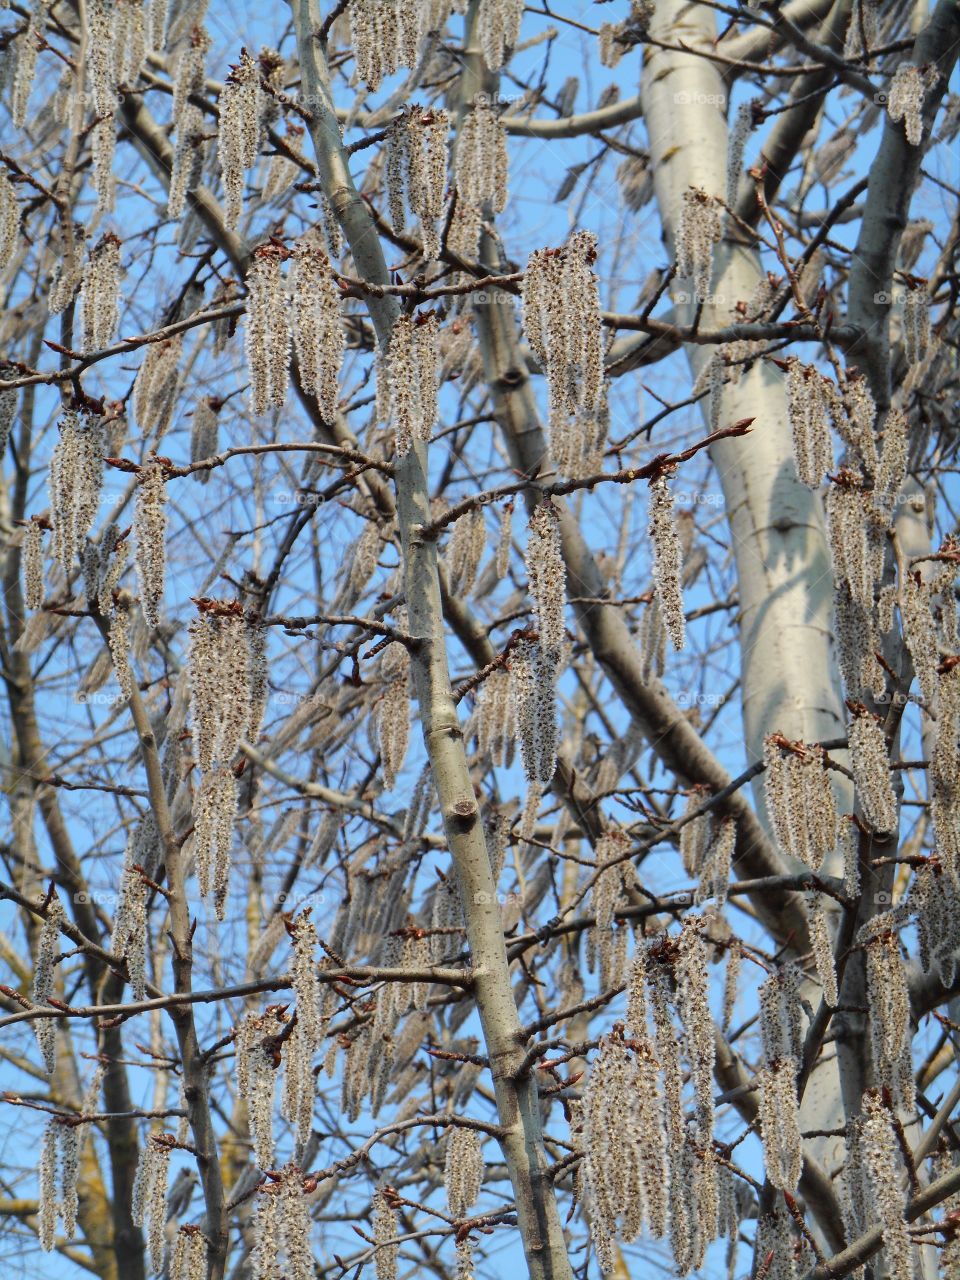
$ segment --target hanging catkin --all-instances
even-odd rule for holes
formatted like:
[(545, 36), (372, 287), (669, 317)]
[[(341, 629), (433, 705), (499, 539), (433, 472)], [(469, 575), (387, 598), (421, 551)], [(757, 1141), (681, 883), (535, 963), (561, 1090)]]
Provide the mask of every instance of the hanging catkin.
[(261, 103), (261, 94), (259, 68), (246, 49), (242, 49), (239, 63), (231, 69), (220, 95), (219, 138), (219, 153), (225, 192), (224, 216), (227, 227), (233, 230), (237, 225), (242, 209), (243, 191), (246, 172), (255, 164), (259, 146)]
[(692, 188), (684, 192), (679, 222), (676, 233), (677, 277), (693, 279), (696, 301), (707, 302), (712, 278), (714, 245), (722, 238), (722, 221), (719, 205), (701, 189)]
[(870, 823), (877, 831), (892, 832), (897, 829), (897, 802), (892, 780), (883, 729), (879, 721), (861, 704), (854, 706), (854, 716), (847, 726), (852, 770), (859, 800)]
[(24, 535), (22, 556), (24, 583), (24, 600), (28, 609), (37, 610), (42, 607), (44, 598), (44, 585), (43, 576), (44, 564), (43, 541), (43, 527), (36, 517), (30, 520)]
[(99, 418), (69, 408), (64, 414), (59, 427), (60, 434), (51, 459), (49, 474), (50, 514), (53, 527), (52, 551), (68, 576), (71, 572), (76, 558), (97, 511), (102, 483), (102, 424)]
[(141, 467), (138, 476), (138, 487), (133, 525), (136, 539), (136, 568), (144, 617), (148, 625), (153, 628), (159, 626), (161, 605), (164, 591), (166, 519), (164, 509), (167, 498), (165, 484), (165, 464), (154, 455)]
[(387, 182), (391, 219), (398, 232), (404, 229), (404, 192), (409, 209), (417, 216), (424, 255), (428, 259), (437, 257), (440, 250), (440, 230), (444, 215), (446, 184), (449, 117), (443, 108), (426, 108), (414, 105), (403, 110), (390, 126), (387, 139)]
[(381, 665), (381, 671), (387, 684), (378, 704), (376, 726), (386, 788), (392, 789), (407, 753), (410, 726), (409, 653), (403, 645), (395, 642), (387, 650)]
[(0, 270), (6, 267), (12, 259), (18, 244), (20, 228), (20, 210), (13, 185), (4, 169), (0, 168)]
[(889, 1272), (893, 1280), (914, 1280), (914, 1253), (904, 1217), (904, 1205), (895, 1153), (898, 1149), (898, 1141), (890, 1122), (891, 1118), (879, 1093), (869, 1089), (863, 1096), (860, 1137), (863, 1164), (872, 1204), (871, 1220), (880, 1225)]
[(779, 734), (767, 736), (764, 743), (765, 779), (765, 796), (775, 835), (784, 853), (799, 859), (813, 871), (819, 870), (825, 856), (835, 848), (838, 815), (825, 764), (826, 754), (817, 744), (790, 743)]
[(682, 650), (685, 640), (685, 621), (682, 596), (682, 550), (674, 518), (673, 499), (664, 475), (660, 474), (650, 484), (650, 495), (648, 531), (653, 551), (653, 578), (660, 610), (668, 633), (675, 649)]
[[(49, 902), (38, 939), (31, 996), (34, 1004), (46, 1004), (53, 991), (55, 963), (59, 954), (60, 928), (65, 918), (64, 909), (55, 894)], [(56, 1032), (56, 1022), (51, 1019), (38, 1019), (34, 1025), (46, 1072), (51, 1075), (55, 1066)]]
[(444, 1173), (444, 1185), (451, 1216), (462, 1220), (479, 1197), (482, 1185), (484, 1169), (481, 1137), (475, 1129), (457, 1125), (449, 1128), (446, 1146)]
[(823, 385), (825, 380), (815, 367), (803, 364), (795, 357), (790, 357), (787, 362), (786, 390), (788, 415), (793, 437), (794, 453), (798, 476), (802, 483), (812, 488), (819, 488), (825, 475), (833, 470), (833, 457)]
[(106, 233), (92, 250), (83, 277), (81, 300), (81, 316), (84, 338), (84, 350), (89, 352), (108, 345), (116, 332), (119, 310), (120, 240), (113, 233)]
[(550, 655), (545, 654), (539, 642), (523, 639), (511, 649), (510, 667), (517, 733), (525, 775), (531, 783), (546, 786), (551, 780), (556, 768), (558, 741), (555, 698), (556, 665)]
[(509, 51), (518, 42), (523, 12), (523, 0), (483, 0), (479, 7), (477, 32), (484, 59), (491, 71), (498, 71), (503, 65)]
[[(438, 371), (438, 343), (439, 325), (436, 315), (431, 312), (418, 315), (401, 314), (393, 325), (386, 365), (390, 412), (395, 435), (395, 450), (398, 458), (406, 457), (415, 440), (428, 441), (437, 420)], [(381, 380), (378, 372), (378, 395)]]
[(577, 479), (596, 467), (605, 436), (603, 344), (599, 292), (593, 266), (597, 256), (596, 238), (589, 232), (577, 231), (563, 248), (538, 250), (530, 255), (522, 284), (523, 322), (528, 340), (547, 378), (551, 453), (561, 471)]
[(266, 245), (255, 251), (246, 279), (247, 299), (245, 334), (245, 347), (251, 386), (251, 409), (256, 414), (264, 413), (270, 407), (281, 408), (286, 400), (290, 354), (289, 298), (282, 273), (281, 264), (285, 251), (273, 245)]
[(340, 294), (333, 277), (330, 261), (323, 247), (317, 241), (306, 239), (295, 243), (290, 279), (292, 332), (303, 389), (315, 396), (322, 416), (330, 423), (335, 417), (339, 395), (338, 379), (345, 349), (345, 336), (340, 311)]
[(546, 654), (559, 657), (565, 638), (564, 614), (566, 585), (566, 571), (562, 549), (559, 511), (551, 501), (538, 504), (530, 518), (526, 559), (528, 578), (535, 605), (541, 650)]
[(482, 507), (478, 506), (460, 516), (455, 523), (447, 549), (446, 560), (451, 592), (465, 597), (469, 595), (476, 581), (479, 565), (487, 542), (486, 527)]

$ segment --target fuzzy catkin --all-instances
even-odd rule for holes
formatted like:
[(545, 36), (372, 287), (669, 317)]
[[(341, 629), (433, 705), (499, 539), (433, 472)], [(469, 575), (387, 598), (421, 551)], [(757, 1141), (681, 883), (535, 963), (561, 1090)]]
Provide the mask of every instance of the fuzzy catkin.
[(531, 346), (547, 378), (551, 453), (561, 471), (577, 479), (598, 465), (606, 432), (606, 409), (604, 399), (603, 341), (598, 284), (592, 266), (598, 254), (595, 235), (579, 230), (562, 248), (537, 250), (529, 258), (522, 285), (523, 325)]
[(566, 584), (566, 571), (562, 549), (559, 511), (551, 501), (538, 504), (530, 518), (526, 562), (530, 588), (535, 604), (541, 650), (546, 654), (559, 656), (565, 637), (564, 615)]
[(478, 752), (489, 756), (492, 765), (501, 766), (506, 765), (515, 733), (514, 720), (515, 710), (511, 693), (511, 676), (508, 670), (499, 670), (491, 673), (482, 684), (477, 697), (475, 717)]
[(120, 240), (113, 233), (106, 233), (92, 250), (83, 275), (81, 299), (81, 317), (84, 339), (84, 350), (90, 352), (108, 345), (116, 331), (119, 312)]
[[(33, 1004), (46, 1004), (53, 990), (55, 961), (58, 955), (61, 925), (65, 918), (64, 909), (55, 894), (50, 900), (38, 939), (31, 996)], [(49, 1075), (53, 1072), (55, 1064), (56, 1036), (56, 1022), (51, 1019), (38, 1019), (35, 1026), (38, 1042), (44, 1062), (44, 1069)]]
[(684, 192), (676, 239), (677, 276), (693, 280), (696, 300), (704, 303), (709, 296), (713, 267), (713, 249), (722, 237), (722, 221), (717, 203), (701, 189), (692, 188)]
[(556, 769), (558, 742), (555, 695), (556, 664), (552, 656), (544, 652), (539, 642), (523, 639), (515, 645), (511, 652), (510, 669), (515, 711), (515, 722), (525, 776), (532, 784), (544, 786), (550, 782)]
[(469, 595), (476, 581), (479, 566), (486, 544), (486, 529), (482, 506), (478, 506), (463, 514), (455, 523), (447, 549), (446, 559), (451, 592), (463, 596)]
[(685, 621), (682, 596), (682, 550), (674, 519), (673, 498), (664, 475), (660, 474), (650, 484), (648, 531), (653, 551), (653, 580), (662, 617), (674, 648), (678, 651), (683, 648), (685, 640)]
[(464, 239), (458, 243), (458, 249), (471, 258), (478, 254), (482, 226), (481, 213), (487, 205), (494, 212), (500, 212), (506, 207), (507, 193), (508, 159), (506, 132), (496, 112), (488, 104), (478, 103), (464, 119), (458, 132), (454, 168), (459, 210), (468, 215), (463, 225)]
[[(401, 314), (394, 323), (386, 363), (386, 384), (389, 389), (389, 403), (395, 438), (395, 451), (398, 458), (405, 457), (416, 440), (425, 442), (429, 440), (437, 419), (439, 322), (433, 312), (418, 315)], [(378, 373), (378, 395), (381, 379)]]
[(6, 267), (13, 257), (18, 244), (20, 228), (20, 211), (14, 187), (7, 174), (5, 169), (0, 168), (0, 270)]
[(22, 556), (24, 581), (24, 599), (27, 608), (33, 610), (42, 608), (44, 597), (44, 585), (43, 576), (44, 564), (43, 541), (43, 527), (35, 517), (29, 522), (24, 536)]
[[(787, 744), (777, 735), (769, 735), (764, 742), (765, 779), (765, 797), (775, 835), (783, 852), (800, 860), (813, 871), (819, 870), (825, 857), (835, 846), (838, 817), (834, 798), (825, 764), (825, 752), (816, 744), (795, 743)], [(781, 745), (788, 748), (785, 754), (780, 750)]]
[(388, 789), (392, 789), (407, 753), (410, 722), (409, 656), (407, 650), (399, 645), (393, 645), (399, 652), (399, 657), (386, 667), (384, 674), (389, 680), (378, 705), (376, 725), (385, 785)]
[(482, 1185), (484, 1166), (481, 1137), (475, 1129), (457, 1125), (448, 1130), (444, 1170), (444, 1185), (451, 1216), (462, 1220), (479, 1197)]
[(863, 1096), (860, 1137), (863, 1165), (866, 1172), (873, 1209), (872, 1220), (880, 1224), (887, 1261), (893, 1280), (914, 1280), (913, 1251), (904, 1216), (904, 1205), (895, 1157), (898, 1144), (890, 1122), (889, 1114), (879, 1094), (869, 1089)]
[(838, 985), (827, 915), (824, 906), (824, 896), (814, 891), (809, 891), (806, 896), (806, 909), (812, 950), (817, 972), (823, 991), (823, 999), (829, 1007), (836, 1007), (838, 1000)]
[(205, 161), (207, 144), (202, 113), (199, 108), (188, 102), (185, 107), (178, 126), (167, 200), (167, 216), (175, 220), (180, 218), (187, 205), (187, 195), (200, 185)]
[(870, 823), (877, 831), (892, 832), (897, 829), (897, 802), (892, 780), (883, 729), (876, 717), (863, 708), (854, 717), (848, 725), (848, 737), (852, 770), (859, 800)]
[(713, 1025), (708, 999), (707, 955), (702, 936), (703, 916), (688, 915), (684, 920), (678, 941), (675, 968), (678, 1010), (685, 1034), (685, 1045), (696, 1096), (696, 1138), (698, 1145), (708, 1148), (712, 1140), (714, 1115), (713, 1088), (713, 1071), (715, 1052)]
[(399, 1246), (395, 1241), (400, 1232), (400, 1224), (396, 1213), (387, 1200), (382, 1190), (378, 1190), (373, 1197), (372, 1210), (373, 1237), (376, 1243), (376, 1251), (374, 1257), (377, 1280), (397, 1280), (397, 1263)]
[(281, 271), (282, 251), (270, 244), (255, 251), (246, 279), (247, 305), (245, 332), (245, 347), (251, 386), (251, 409), (256, 414), (265, 413), (269, 407), (281, 408), (286, 400), (291, 342), (289, 315), (289, 297)]
[(759, 1108), (767, 1176), (773, 1185), (793, 1195), (798, 1187), (802, 1162), (802, 1146), (796, 1090), (797, 1064), (793, 1057), (777, 1058), (757, 1073)]
[(194, 843), (198, 880), (201, 894), (214, 893), (216, 917), (223, 921), (228, 887), (233, 826), (236, 819), (238, 799), (236, 778), (231, 769), (219, 766), (202, 775), (194, 800), (193, 811), (195, 828)]
[(181, 1228), (176, 1235), (170, 1269), (170, 1280), (205, 1280), (207, 1273), (207, 1245), (202, 1233), (196, 1228)]
[(53, 533), (52, 546), (53, 554), (68, 575), (72, 570), (74, 562), (97, 511), (103, 475), (102, 450), (102, 426), (101, 419), (69, 409), (64, 414), (60, 424), (60, 435), (51, 460), (49, 474), (50, 510)]
[(121, 875), (120, 898), (115, 917), (110, 951), (126, 960), (131, 989), (135, 1000), (144, 1000), (146, 993), (147, 916), (147, 887), (139, 871), (129, 864)]
[(484, 60), (491, 71), (498, 71), (503, 65), (508, 52), (518, 41), (523, 13), (523, 0), (483, 0), (479, 7), (477, 33)]
[(494, 553), (494, 566), (497, 579), (501, 580), (506, 577), (509, 569), (512, 544), (512, 520), (514, 507), (512, 502), (508, 502), (505, 506), (500, 521)]
[(794, 357), (789, 357), (786, 388), (788, 416), (792, 432), (797, 474), (802, 483), (812, 488), (819, 488), (825, 475), (833, 469), (833, 455), (823, 390), (824, 379), (814, 367), (805, 365)]
[(734, 122), (729, 131), (726, 173), (726, 203), (731, 210), (736, 208), (738, 191), (741, 175), (745, 146), (753, 125), (753, 102), (744, 102), (738, 107)]
[(140, 468), (133, 524), (136, 541), (136, 554), (135, 561), (144, 618), (151, 629), (159, 626), (161, 605), (164, 591), (166, 518), (164, 508), (167, 499), (164, 464), (154, 455)]
[(224, 214), (226, 226), (235, 230), (242, 211), (243, 191), (246, 172), (256, 161), (259, 145), (261, 105), (261, 93), (259, 68), (246, 49), (242, 49), (239, 63), (232, 69), (225, 82), (220, 96), (219, 139), (219, 153), (225, 193)]
[(926, 356), (930, 341), (931, 328), (930, 307), (930, 296), (926, 286), (921, 285), (909, 289), (904, 300), (903, 317), (903, 332), (904, 352), (909, 365), (918, 364)]
[(182, 351), (182, 335), (177, 335), (160, 343), (153, 343), (149, 345), (135, 379), (133, 398), (135, 417), (145, 436), (152, 433), (158, 440), (165, 432), (171, 422), (179, 385), (179, 362)]
[(311, 240), (299, 240), (294, 247), (290, 280), (292, 336), (304, 390), (315, 395), (322, 417), (329, 422), (335, 417), (339, 395), (338, 379), (345, 349), (345, 337), (340, 311), (340, 295), (333, 278), (330, 260), (322, 246)]

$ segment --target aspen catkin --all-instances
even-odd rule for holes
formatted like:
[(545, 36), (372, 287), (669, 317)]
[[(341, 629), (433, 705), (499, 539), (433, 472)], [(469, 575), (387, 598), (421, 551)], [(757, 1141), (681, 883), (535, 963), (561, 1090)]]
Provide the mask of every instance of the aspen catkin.
[(682, 551), (674, 519), (673, 499), (664, 477), (661, 473), (651, 482), (648, 531), (653, 549), (653, 577), (661, 612), (669, 635), (675, 649), (682, 650), (685, 640), (685, 622), (681, 589), (682, 573)]

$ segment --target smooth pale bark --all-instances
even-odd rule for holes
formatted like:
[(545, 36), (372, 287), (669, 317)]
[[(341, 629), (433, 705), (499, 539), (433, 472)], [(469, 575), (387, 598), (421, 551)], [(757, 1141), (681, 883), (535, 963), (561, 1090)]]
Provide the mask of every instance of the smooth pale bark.
[[(721, 441), (710, 452), (723, 493), (736, 568), (740, 603), (741, 685), (745, 747), (750, 761), (761, 756), (764, 735), (778, 731), (793, 739), (820, 741), (845, 736), (845, 721), (831, 635), (833, 577), (820, 497), (797, 480), (782, 374), (768, 362), (758, 361), (723, 393), (720, 426), (753, 417), (753, 430), (746, 438)], [(694, 186), (713, 196), (723, 196), (728, 142), (726, 85), (720, 68), (697, 54), (648, 48), (640, 86), (664, 241), (672, 258), (685, 191)], [(763, 275), (757, 254), (745, 245), (723, 241), (715, 254), (711, 296), (703, 307), (699, 323), (709, 329), (730, 322), (736, 302), (749, 300)], [(652, 30), (665, 42), (695, 48), (709, 48), (716, 32), (713, 11), (678, 0), (659, 0)], [(834, 1059), (818, 1065), (804, 1096), (800, 1121), (804, 1129), (836, 1129), (844, 1120), (837, 1063)], [(696, 311), (691, 281), (676, 280), (673, 289), (680, 323), (692, 323)], [(843, 1140), (833, 1136), (812, 1143), (818, 1162), (829, 1169), (843, 1160)], [(691, 345), (686, 348), (693, 377), (711, 357), (708, 349)], [(843, 812), (852, 811), (852, 790), (841, 774), (833, 778)], [(762, 777), (753, 784), (758, 813), (767, 817)], [(816, 1004), (820, 993), (812, 984), (807, 996)]]
[[(458, 882), (473, 970), (474, 991), (495, 1089), (501, 1144), (513, 1190), (528, 1272), (533, 1280), (569, 1280), (572, 1273), (542, 1135), (537, 1086), (532, 1073), (520, 1074), (525, 1040), (513, 996), (499, 904), (449, 676), (435, 540), (422, 537), (422, 527), (431, 521), (425, 446), (417, 445), (396, 466), (396, 495), (410, 633), (420, 641), (410, 654), (420, 724)], [(311, 110), (310, 132), (324, 189), (341, 222), (359, 274), (373, 283), (389, 284), (389, 275), (372, 220), (352, 181), (341, 141), (326, 69), (315, 35), (322, 20), (316, 0), (294, 0), (293, 9), (304, 91)], [(370, 311), (382, 350), (388, 348), (392, 322), (399, 309), (396, 298), (370, 298)]]

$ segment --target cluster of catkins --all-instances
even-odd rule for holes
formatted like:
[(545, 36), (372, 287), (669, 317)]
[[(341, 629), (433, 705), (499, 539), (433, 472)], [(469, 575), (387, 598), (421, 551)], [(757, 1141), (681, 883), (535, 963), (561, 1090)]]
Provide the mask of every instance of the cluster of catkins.
[(772, 734), (764, 739), (765, 795), (772, 826), (781, 850), (789, 857), (796, 858), (813, 871), (819, 870), (826, 855), (836, 848), (839, 818), (826, 764), (826, 752), (816, 744), (788, 741), (778, 734)]
[(803, 1055), (803, 1031), (801, 989), (801, 974), (795, 965), (787, 965), (772, 973), (759, 989), (762, 1045), (762, 1064), (757, 1073), (759, 1111), (767, 1176), (774, 1186), (790, 1194), (795, 1194), (799, 1181), (802, 1163), (802, 1146), (797, 1089), (797, 1079)]
[(54, 557), (69, 577), (86, 536), (97, 513), (103, 477), (103, 432), (101, 419), (95, 415), (72, 408), (65, 411), (59, 425), (59, 438), (52, 455), (48, 478), (50, 517), (53, 529), (52, 546)]
[(839, 663), (849, 698), (857, 699), (865, 688), (878, 697), (886, 692), (886, 677), (876, 655), (880, 647), (879, 632), (892, 626), (892, 613), (884, 604), (887, 588), (882, 586), (888, 530), (906, 470), (907, 444), (906, 421), (898, 410), (892, 408), (883, 418), (879, 435), (875, 433), (877, 418), (875, 403), (864, 378), (846, 375), (839, 388), (831, 379), (822, 380), (832, 423), (847, 447), (844, 466), (832, 477), (825, 501), (835, 583), (835, 608)]
[[(656, 1238), (669, 1234), (678, 1275), (701, 1267), (708, 1243), (722, 1235), (735, 1240), (738, 1229), (738, 1212), (731, 1178), (715, 1157), (712, 1140), (714, 1112), (712, 1077), (714, 1057), (713, 1027), (707, 997), (707, 968), (702, 916), (688, 916), (678, 937), (662, 936), (638, 945), (629, 978), (626, 1026), (603, 1038), (582, 1103), (583, 1180), (589, 1199), (592, 1234), (602, 1270), (608, 1275), (614, 1271), (613, 1239), (631, 1241), (646, 1227)], [(694, 1093), (694, 1118), (688, 1121), (683, 1110), (684, 1058)], [(679, 1037), (676, 1030), (670, 1006), (675, 1006), (684, 1032)]]
[(592, 972), (598, 969), (600, 989), (608, 989), (622, 981), (622, 975), (626, 965), (628, 931), (624, 928), (616, 928), (615, 913), (624, 888), (635, 881), (634, 869), (628, 857), (632, 843), (628, 834), (618, 827), (608, 827), (596, 841), (595, 852), (597, 867), (591, 893), (591, 909), (595, 922), (587, 937), (586, 954), (587, 968)]
[(224, 216), (226, 227), (235, 228), (242, 212), (243, 192), (246, 173), (256, 163), (263, 124), (263, 95), (260, 82), (260, 67), (246, 49), (242, 49), (239, 63), (230, 70), (220, 95), (218, 145), (225, 195)]
[(458, 212), (460, 216), (455, 248), (459, 253), (472, 258), (478, 254), (483, 211), (487, 205), (494, 214), (506, 208), (507, 192), (508, 158), (505, 130), (498, 114), (488, 103), (477, 103), (465, 117), (458, 131), (454, 164)]
[(350, 28), (350, 46), (354, 54), (357, 79), (365, 83), (368, 89), (375, 92), (384, 78), (393, 75), (402, 67), (413, 69), (417, 64), (418, 50), (429, 34), (441, 32), (453, 7), (458, 12), (465, 12), (465, 4), (458, 0), (452, 6), (449, 0), (352, 0), (349, 6)]
[(429, 259), (436, 258), (440, 251), (440, 232), (444, 214), (447, 167), (447, 153), (450, 123), (447, 113), (443, 108), (426, 108), (414, 105), (402, 110), (388, 130), (386, 153), (386, 180), (390, 215), (396, 232), (404, 231), (406, 206), (417, 216), (424, 256)]
[(860, 931), (857, 941), (864, 951), (867, 986), (867, 1001), (870, 1012), (871, 1052), (875, 1076), (879, 1085), (888, 1089), (899, 1110), (912, 1113), (915, 1106), (915, 1092), (910, 1047), (910, 1001), (906, 972), (899, 941), (899, 929), (907, 920), (906, 907), (902, 904), (872, 918)]
[(283, 1274), (294, 1280), (313, 1280), (316, 1270), (311, 1243), (312, 1227), (302, 1171), (296, 1165), (288, 1164), (271, 1175), (271, 1180), (258, 1190), (252, 1224), (254, 1244), (250, 1256), (251, 1280), (276, 1280), (283, 1257)]
[(116, 333), (119, 311), (120, 239), (108, 231), (90, 252), (83, 274), (81, 301), (81, 315), (84, 350), (89, 352), (106, 346)]
[(679, 848), (682, 863), (687, 874), (698, 879), (696, 898), (698, 904), (712, 898), (721, 907), (726, 900), (729, 884), (732, 857), (736, 843), (736, 820), (728, 815), (699, 811), (704, 805), (705, 795), (701, 789), (695, 788), (688, 797), (684, 818), (688, 819), (680, 830)]
[[(78, 1186), (82, 1145), (86, 1139), (89, 1123), (78, 1122), (67, 1115), (56, 1115), (49, 1121), (43, 1135), (38, 1173), (39, 1188), (37, 1222), (39, 1245), (44, 1252), (52, 1251), (56, 1244), (56, 1226), (58, 1217), (62, 1224), (63, 1236), (70, 1241), (75, 1235), (79, 1205)], [(96, 1075), (94, 1088), (88, 1091), (81, 1109), (80, 1115), (92, 1110), (85, 1103), (94, 1099), (99, 1088), (100, 1077)]]
[(175, 1135), (158, 1131), (150, 1133), (140, 1150), (132, 1194), (132, 1217), (135, 1225), (146, 1229), (148, 1253), (151, 1269), (158, 1274), (163, 1270), (166, 1217), (166, 1198), (171, 1154), (176, 1142)]
[(596, 239), (592, 232), (578, 231), (562, 248), (537, 250), (529, 258), (522, 285), (523, 323), (530, 346), (547, 378), (551, 453), (562, 473), (578, 478), (598, 468), (606, 436), (607, 418), (604, 397), (603, 343), (599, 293), (592, 266), (597, 256)]
[(819, 488), (825, 475), (832, 471), (834, 462), (828, 415), (825, 384), (827, 380), (811, 365), (805, 365), (794, 356), (787, 360), (786, 390), (788, 418), (791, 427), (798, 478), (811, 488)]
[[(338, 292), (327, 253), (319, 241), (309, 235), (295, 243), (292, 254), (271, 243), (256, 250), (247, 274), (246, 353), (251, 386), (251, 406), (255, 414), (282, 407), (286, 398), (292, 341), (304, 390), (315, 396), (322, 416), (329, 421), (335, 416), (338, 399), (338, 381), (345, 345)], [(283, 275), (282, 263), (287, 256), (292, 256), (289, 288)]]
[(847, 1157), (844, 1171), (842, 1205), (848, 1238), (855, 1240), (876, 1224), (881, 1228), (886, 1269), (892, 1280), (913, 1280), (917, 1273), (914, 1250), (905, 1219), (903, 1186), (906, 1171), (896, 1153), (901, 1150), (902, 1130), (879, 1089), (869, 1089), (863, 1095), (860, 1115), (848, 1121), (846, 1140)]
[(204, 895), (213, 890), (218, 918), (222, 918), (228, 884), (230, 850), (237, 803), (237, 786), (231, 763), (243, 737), (257, 742), (267, 696), (265, 627), (258, 620), (245, 617), (239, 604), (211, 602), (190, 626), (189, 669), (194, 746), (202, 776), (194, 798), (194, 845), (200, 891)]
[(415, 441), (428, 442), (437, 420), (439, 383), (439, 321), (434, 311), (416, 314), (403, 313), (397, 317), (392, 327), (388, 352), (378, 354), (376, 415), (379, 422), (392, 421), (396, 457), (403, 458), (408, 454)]

